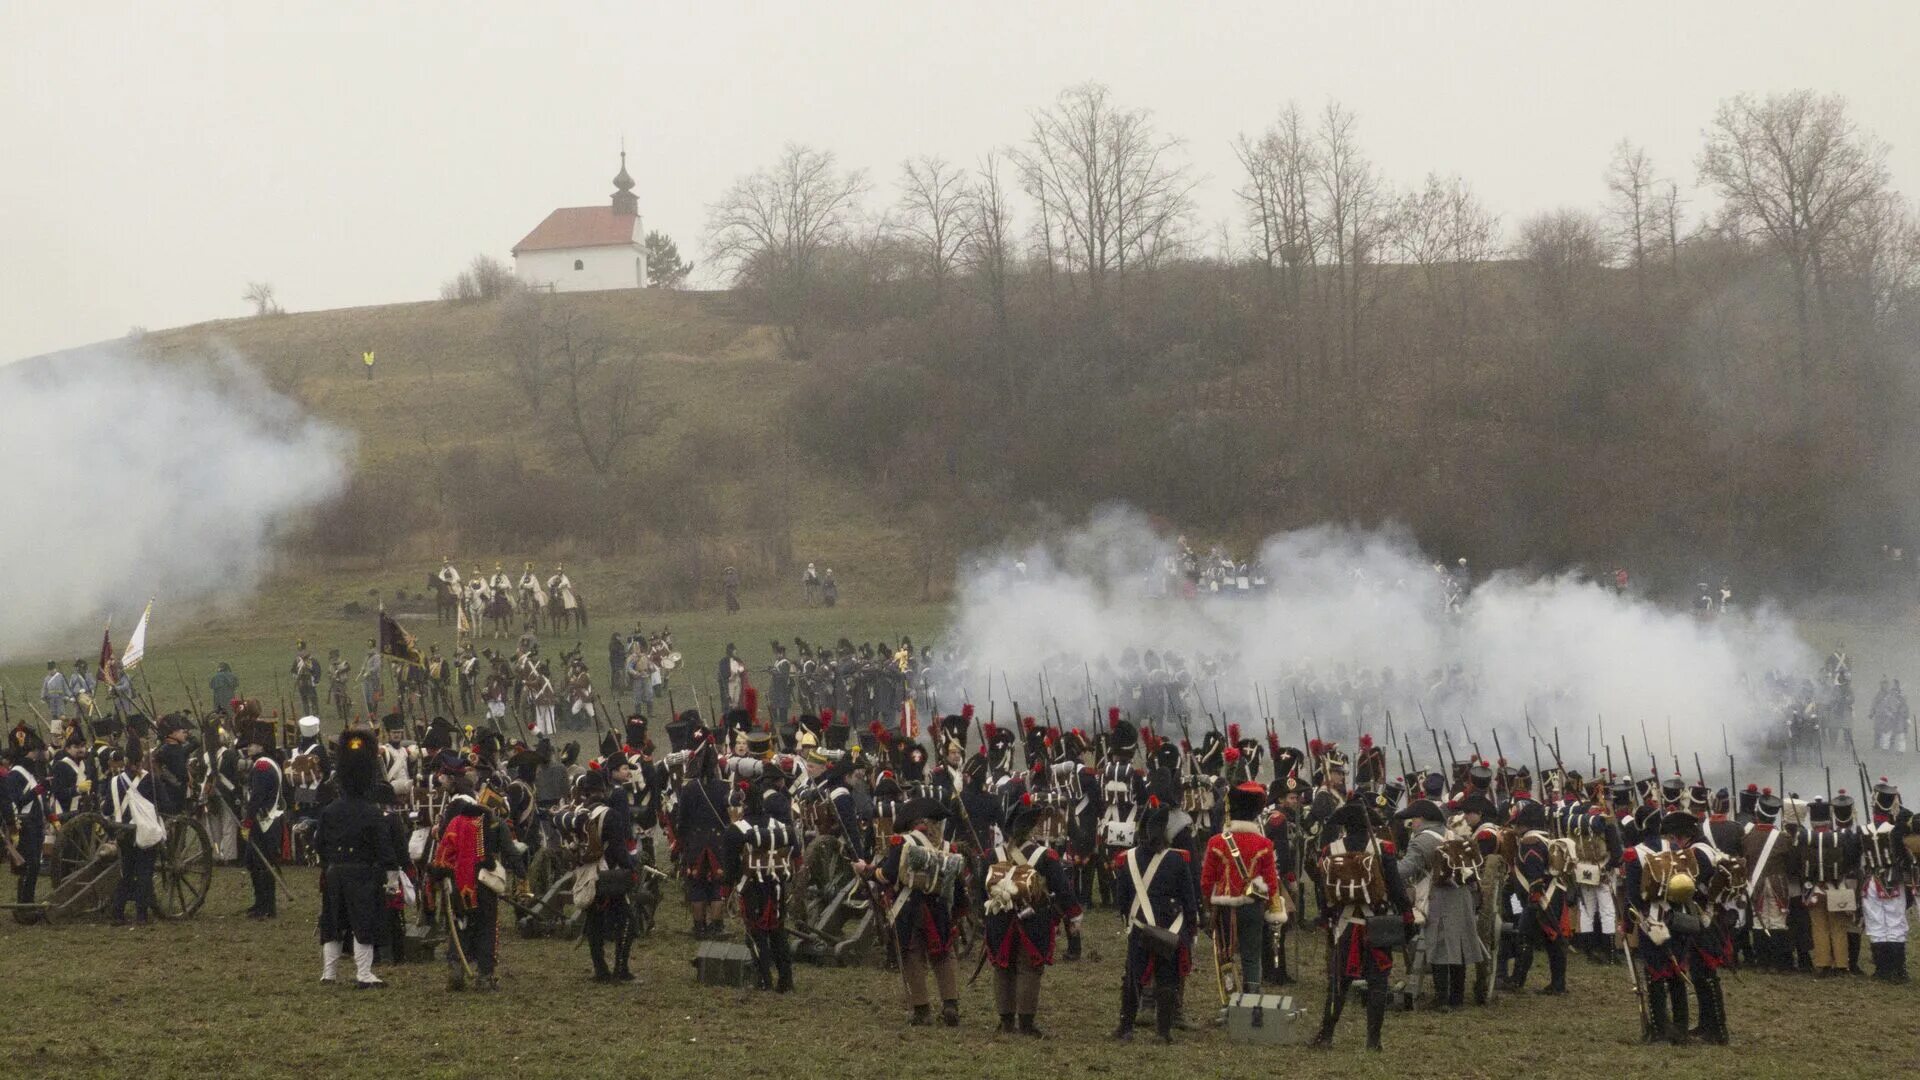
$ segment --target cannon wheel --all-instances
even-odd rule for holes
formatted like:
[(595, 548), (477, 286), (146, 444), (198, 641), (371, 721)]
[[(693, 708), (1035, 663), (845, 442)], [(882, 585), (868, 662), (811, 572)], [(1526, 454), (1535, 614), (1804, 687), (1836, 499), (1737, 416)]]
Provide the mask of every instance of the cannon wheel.
[(155, 867), (154, 891), (158, 915), (168, 919), (191, 917), (203, 906), (209, 891), (214, 863), (210, 836), (203, 822), (197, 818), (176, 814), (166, 819), (167, 834)]
[(113, 840), (107, 820), (101, 814), (89, 812), (77, 815), (63, 823), (58, 832), (54, 848), (54, 855), (48, 867), (52, 881), (56, 885), (92, 861), (101, 848)]

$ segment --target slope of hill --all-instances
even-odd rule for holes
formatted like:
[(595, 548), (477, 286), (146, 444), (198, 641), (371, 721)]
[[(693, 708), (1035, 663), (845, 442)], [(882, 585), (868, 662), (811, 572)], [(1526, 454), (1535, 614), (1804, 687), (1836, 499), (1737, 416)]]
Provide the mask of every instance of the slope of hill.
[[(474, 303), (428, 302), (220, 321), (148, 334), (141, 345), (164, 363), (232, 350), (261, 371), (271, 386), (359, 437), (353, 488), (302, 531), (270, 593), (324, 611), (367, 596), (369, 586), (418, 588), (421, 573), (451, 554), (462, 568), (566, 560), (588, 567), (602, 602), (621, 608), (678, 608), (716, 599), (722, 568), (737, 564), (750, 592), (786, 585), (808, 561), (834, 567), (843, 581), (893, 593), (916, 587), (899, 528), (888, 525), (885, 510), (854, 483), (805, 461), (794, 451), (787, 402), (805, 371), (777, 357), (770, 329), (744, 316), (730, 294), (645, 291), (504, 298)], [(586, 326), (612, 363), (631, 365), (637, 411), (650, 418), (604, 474), (593, 471), (554, 373), (554, 342), (527, 343), (528, 326), (564, 315)], [(516, 376), (516, 365), (540, 353), (550, 379), (538, 413)], [(376, 356), (370, 378), (361, 356), (368, 349)]]

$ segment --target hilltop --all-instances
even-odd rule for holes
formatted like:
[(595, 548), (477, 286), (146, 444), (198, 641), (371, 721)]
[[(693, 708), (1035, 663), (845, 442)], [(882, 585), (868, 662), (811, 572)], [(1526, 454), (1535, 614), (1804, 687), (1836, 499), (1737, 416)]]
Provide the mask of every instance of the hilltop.
[[(782, 584), (810, 560), (877, 594), (914, 586), (901, 535), (856, 481), (804, 460), (792, 447), (788, 402), (807, 371), (777, 356), (771, 329), (749, 316), (731, 294), (634, 290), (557, 296), (530, 294), (473, 302), (436, 301), (224, 320), (146, 334), (140, 348), (163, 364), (231, 351), (258, 369), (270, 386), (358, 438), (353, 477), (347, 494), (300, 526), (268, 597), (327, 612), (366, 596), (369, 587), (414, 589), (444, 554), (455, 557), (464, 573), (476, 565), (573, 562), (609, 609), (689, 607), (717, 598), (721, 568), (737, 564), (750, 592)], [(553, 372), (538, 415), (517, 377), (528, 355), (527, 338), (566, 319), (591, 334), (608, 364), (630, 379), (646, 422), (603, 475), (592, 469)], [(376, 355), (370, 379), (361, 358), (367, 349)]]

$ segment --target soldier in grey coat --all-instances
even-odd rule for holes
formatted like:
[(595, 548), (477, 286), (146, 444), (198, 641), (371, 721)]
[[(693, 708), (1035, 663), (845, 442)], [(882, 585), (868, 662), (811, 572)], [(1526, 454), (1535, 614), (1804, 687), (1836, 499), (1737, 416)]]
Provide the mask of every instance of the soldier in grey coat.
[[(1414, 895), (1416, 910), (1425, 910), (1425, 923), (1419, 937), (1414, 972), (1425, 966), (1434, 974), (1434, 996), (1428, 1008), (1439, 1010), (1459, 1008), (1464, 1002), (1467, 967), (1486, 959), (1487, 953), (1477, 933), (1478, 898), (1477, 885), (1465, 864), (1471, 860), (1471, 841), (1456, 840), (1446, 829), (1444, 812), (1432, 801), (1420, 798), (1397, 815), (1406, 821), (1409, 834), (1408, 850), (1398, 863), (1400, 874)], [(1408, 992), (1415, 992), (1417, 979)]]

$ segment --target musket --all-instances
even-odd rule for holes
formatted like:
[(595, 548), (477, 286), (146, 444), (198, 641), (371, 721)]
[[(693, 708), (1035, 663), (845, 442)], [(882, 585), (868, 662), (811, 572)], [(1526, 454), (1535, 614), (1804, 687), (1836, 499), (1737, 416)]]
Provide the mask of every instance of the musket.
[(1457, 770), (1451, 758), (1451, 754), (1442, 754), (1439, 734), (1430, 727), (1427, 728), (1433, 741), (1436, 757), (1436, 768), (1442, 762), (1446, 762), (1450, 771), (1448, 777), (1449, 784), (1456, 782), (1457, 778), (1454, 774)]
[(1539, 749), (1539, 740), (1537, 735), (1530, 735), (1534, 772), (1534, 783), (1540, 794), (1544, 795), (1545, 786), (1544, 782), (1545, 776), (1540, 766)]
[(1729, 807), (1736, 806), (1740, 790), (1737, 784), (1734, 755), (1728, 752), (1727, 757), (1729, 768)]
[(1322, 738), (1321, 730), (1317, 717), (1317, 706), (1310, 706), (1309, 711), (1312, 718), (1314, 735), (1316, 739)]
[[(1697, 749), (1694, 753), (1696, 768), (1696, 774), (1698, 782), (1702, 788), (1706, 788), (1706, 782), (1704, 778), (1704, 772)], [(1731, 796), (1731, 788), (1729, 793)]]
[(1631, 761), (1630, 751), (1626, 737), (1623, 733), (1621, 737), (1623, 752), (1622, 764), (1625, 769), (1631, 788), (1637, 784), (1637, 779)]
[(1657, 773), (1657, 758), (1652, 749), (1647, 727), (1643, 715), (1640, 720), (1643, 734), (1643, 744), (1647, 757), (1654, 772)]
[(1652, 1031), (1652, 1022), (1649, 1010), (1648, 993), (1639, 961), (1629, 943), (1629, 936), (1623, 933), (1617, 936), (1629, 970), (1634, 992), (1638, 1003), (1643, 1029), (1643, 1036)]
[(1457, 758), (1453, 747), (1451, 743), (1450, 733), (1442, 732), (1442, 736), (1445, 740), (1446, 744), (1446, 757), (1449, 764), (1449, 768), (1457, 772), (1458, 768)]
[(1497, 764), (1502, 767), (1506, 765), (1506, 760), (1503, 747), (1501, 746), (1496, 727), (1491, 732), (1493, 740), (1496, 746)]
[(1464, 715), (1461, 715), (1460, 720), (1463, 731), (1463, 736), (1467, 743), (1471, 746), (1476, 757), (1484, 757), (1478, 745), (1477, 740), (1473, 735)]
[(1610, 744), (1606, 744), (1603, 739), (1602, 744), (1602, 748), (1605, 752), (1605, 758), (1607, 762), (1607, 772), (1610, 785), (1614, 778), (1614, 770), (1612, 761)]
[(1015, 727), (1022, 727), (1023, 715), (1016, 699), (1013, 695), (1006, 673), (1003, 669), (1003, 685), (1006, 689), (1013, 709)]

